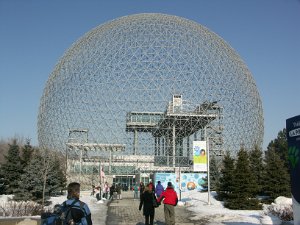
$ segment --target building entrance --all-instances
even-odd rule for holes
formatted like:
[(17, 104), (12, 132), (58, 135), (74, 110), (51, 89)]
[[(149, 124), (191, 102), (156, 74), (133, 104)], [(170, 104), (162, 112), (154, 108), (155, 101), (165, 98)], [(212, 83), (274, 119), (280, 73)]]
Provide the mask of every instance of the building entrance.
[(113, 179), (113, 183), (117, 184), (121, 184), (122, 188), (122, 191), (126, 191), (131, 190), (135, 183), (135, 176), (133, 175), (127, 175), (125, 176), (115, 176)]

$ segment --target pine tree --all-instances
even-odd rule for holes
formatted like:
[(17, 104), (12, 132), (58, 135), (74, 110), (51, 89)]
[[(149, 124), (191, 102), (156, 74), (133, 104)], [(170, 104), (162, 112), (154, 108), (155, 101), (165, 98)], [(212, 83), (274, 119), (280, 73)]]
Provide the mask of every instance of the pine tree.
[(256, 145), (255, 145), (253, 150), (249, 152), (250, 165), (250, 169), (252, 172), (254, 176), (255, 183), (257, 183), (258, 187), (257, 193), (255, 194), (261, 194), (262, 190), (263, 182), (263, 174), (264, 170), (263, 159), (263, 153), (261, 149)]
[(66, 176), (63, 171), (64, 171), (62, 167), (62, 161), (61, 163), (58, 157), (54, 152), (54, 157), (51, 157), (49, 160), (51, 161), (50, 164), (51, 165), (49, 171), (47, 180), (47, 184), (49, 187), (49, 196), (62, 191), (66, 186), (66, 181), (67, 183)]
[(234, 160), (231, 156), (229, 152), (226, 152), (224, 158), (222, 162), (223, 166), (222, 170), (221, 168), (221, 173), (217, 189), (218, 199), (220, 200), (224, 200), (228, 198), (228, 196), (232, 191), (233, 184), (234, 180), (234, 174), (233, 176), (234, 168)]
[(31, 200), (43, 204), (47, 201), (52, 194), (59, 192), (65, 187), (66, 183), (66, 179), (57, 156), (53, 153), (45, 151), (41, 151), (37, 149), (32, 156), (32, 158), (29, 163), (26, 167), (19, 183), (19, 188), (15, 196), (14, 200)]
[(25, 146), (23, 146), (22, 151), (22, 163), (25, 168), (29, 163), (32, 157), (32, 155), (34, 151), (34, 150), (30, 143), (30, 139), (27, 139), (26, 142)]
[(5, 193), (5, 189), (6, 183), (5, 178), (3, 174), (3, 172), (0, 164), (0, 195), (6, 194)]
[(280, 157), (275, 151), (274, 149), (270, 149), (266, 152), (265, 156), (265, 160), (264, 181), (264, 193), (270, 196), (270, 201), (272, 201), (276, 198), (280, 196), (284, 196), (289, 197), (291, 196), (290, 190), (290, 176), (287, 171), (283, 161)]
[(210, 160), (210, 190), (217, 190), (217, 186), (220, 178), (220, 173), (218, 169), (216, 157), (213, 155)]
[(16, 200), (30, 200), (35, 201), (39, 203), (41, 203), (43, 198), (43, 159), (39, 151), (37, 150), (33, 155), (33, 156), (26, 168), (25, 167), (24, 173), (21, 177), (19, 184), (19, 188), (14, 198)]
[(283, 130), (278, 132), (277, 138), (276, 138), (270, 142), (267, 148), (269, 150), (273, 149), (280, 157), (283, 162), (285, 167), (289, 174), (289, 169), (288, 152), (288, 146), (286, 133), (286, 129), (284, 128)]
[(229, 195), (224, 205), (231, 209), (260, 209), (259, 203), (255, 196), (258, 190), (258, 185), (255, 181), (254, 176), (250, 169), (250, 165), (249, 158), (247, 151), (242, 147), (238, 153), (238, 157), (236, 163), (234, 171), (234, 180), (233, 184), (232, 191)]
[(23, 172), (20, 155), (19, 147), (17, 144), (17, 140), (13, 140), (13, 144), (9, 144), (9, 149), (7, 154), (5, 157), (6, 162), (1, 166), (1, 173), (3, 177), (5, 184), (5, 193), (8, 194), (13, 194), (18, 188), (18, 182)]

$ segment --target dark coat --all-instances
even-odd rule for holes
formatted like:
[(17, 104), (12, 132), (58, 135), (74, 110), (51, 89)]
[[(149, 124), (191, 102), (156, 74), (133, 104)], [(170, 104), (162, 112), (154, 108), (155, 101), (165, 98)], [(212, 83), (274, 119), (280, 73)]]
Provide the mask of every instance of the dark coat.
[(151, 192), (151, 193), (147, 191), (142, 194), (139, 207), (139, 209), (140, 211), (143, 205), (143, 215), (154, 215), (155, 211), (155, 208), (153, 206), (153, 198), (154, 198), (156, 202), (156, 198), (153, 192)]
[(144, 184), (141, 183), (140, 186), (140, 200), (142, 198), (142, 194), (143, 194), (145, 188)]

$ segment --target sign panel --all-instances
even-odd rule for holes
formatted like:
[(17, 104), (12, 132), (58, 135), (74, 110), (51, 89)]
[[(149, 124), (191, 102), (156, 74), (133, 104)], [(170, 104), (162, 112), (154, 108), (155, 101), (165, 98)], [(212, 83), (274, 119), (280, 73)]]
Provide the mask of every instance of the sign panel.
[(291, 176), (291, 182), (292, 194), (295, 200), (299, 203), (300, 203), (300, 178), (299, 180), (300, 174), (300, 115), (286, 120), (287, 139), (288, 141), (288, 157), (290, 166)]
[(206, 145), (206, 141), (193, 141), (193, 159), (194, 171), (207, 171), (207, 157), (206, 153), (207, 153)]
[(291, 188), (293, 203), (294, 224), (299, 225), (300, 223), (300, 178), (299, 180), (300, 172), (300, 115), (286, 120), (287, 139), (288, 141), (288, 156), (290, 168), (291, 178)]
[(156, 185), (159, 180), (165, 189), (166, 188), (169, 181), (172, 182), (174, 189), (178, 194), (180, 189), (180, 187), (182, 192), (186, 192), (194, 190), (200, 191), (205, 189), (201, 186), (205, 184), (204, 178), (208, 175), (205, 173), (180, 173), (180, 179), (178, 179), (178, 174), (174, 173), (155, 173), (155, 183)]

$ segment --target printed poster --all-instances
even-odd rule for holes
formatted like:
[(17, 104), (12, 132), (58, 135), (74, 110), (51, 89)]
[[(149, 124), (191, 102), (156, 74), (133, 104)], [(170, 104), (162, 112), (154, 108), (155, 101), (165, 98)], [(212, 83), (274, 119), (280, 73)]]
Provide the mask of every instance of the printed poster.
[(193, 141), (193, 159), (194, 171), (198, 171), (205, 172), (207, 171), (207, 157), (206, 153), (207, 153), (206, 145), (206, 141)]

